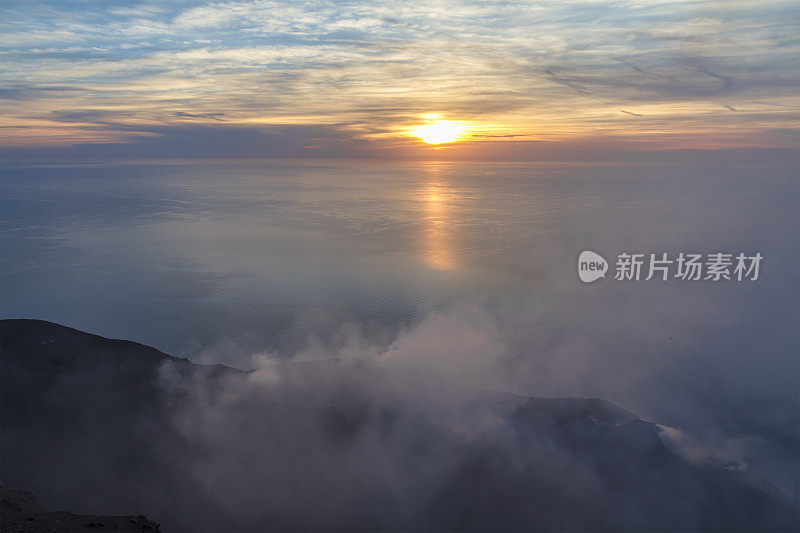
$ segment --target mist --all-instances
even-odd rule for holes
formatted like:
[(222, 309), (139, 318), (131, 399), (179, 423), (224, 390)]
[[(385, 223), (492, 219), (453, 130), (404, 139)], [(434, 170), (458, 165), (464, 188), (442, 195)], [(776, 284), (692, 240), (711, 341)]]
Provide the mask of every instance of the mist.
[[(732, 165), (408, 164), (224, 161), (208, 163), (24, 166), (4, 181), (4, 260), (2, 318), (41, 318), (107, 337), (134, 340), (202, 365), (171, 359), (117, 365), (102, 344), (73, 354), (85, 367), (54, 351), (55, 362), (9, 372), (4, 346), (3, 477), (38, 491), (44, 505), (92, 514), (143, 512), (171, 531), (344, 529), (520, 530), (712, 529), (738, 516), (743, 523), (774, 514), (737, 499), (758, 502), (765, 492), (791, 508), (797, 502), (797, 301), (785, 290), (797, 280), (797, 185), (790, 166), (758, 164), (748, 173)], [(618, 252), (761, 252), (765, 259), (759, 282), (691, 283), (678, 280), (581, 284), (574, 269), (580, 251), (589, 249), (612, 261)], [(32, 355), (60, 346), (45, 332), (30, 337)], [(729, 517), (709, 526), (702, 504)], [(703, 498), (728, 493), (725, 504)]]
[[(600, 530), (617, 527), (650, 527), (656, 522), (671, 530), (668, 504), (658, 502), (659, 488), (639, 496), (647, 504), (626, 507), (627, 489), (609, 484), (607, 458), (599, 462), (594, 453), (582, 452), (581, 437), (596, 445), (593, 424), (579, 426), (568, 440), (554, 429), (564, 423), (558, 416), (574, 416), (573, 407), (555, 407), (555, 414), (531, 415), (528, 397), (504, 392), (519, 386), (520, 363), (502, 340), (501, 326), (478, 306), (463, 305), (442, 313), (431, 314), (414, 326), (399, 332), (387, 350), (371, 345), (352, 324), (344, 327), (334, 349), (326, 353), (318, 343), (290, 358), (267, 353), (254, 354), (249, 372), (227, 371), (212, 376), (202, 372), (186, 372), (185, 366), (168, 359), (159, 365), (155, 380), (165, 425), (150, 444), (161, 468), (158, 481), (132, 484), (127, 499), (135, 501), (171, 531), (350, 530), (458, 530), (514, 529), (533, 522), (538, 530)], [(709, 464), (715, 457), (691, 454), (701, 444), (669, 439), (670, 448), (698, 464)], [(602, 424), (622, 425), (637, 420), (636, 415), (604, 403)], [(118, 507), (117, 497), (92, 497), (77, 506)], [(694, 520), (683, 515), (678, 522), (704, 528), (699, 499)], [(557, 510), (542, 508), (537, 498), (549, 499)], [(698, 482), (692, 490), (702, 494), (707, 489)], [(110, 457), (96, 461), (114, 463), (119, 459)], [(125, 467), (113, 470), (125, 475)]]

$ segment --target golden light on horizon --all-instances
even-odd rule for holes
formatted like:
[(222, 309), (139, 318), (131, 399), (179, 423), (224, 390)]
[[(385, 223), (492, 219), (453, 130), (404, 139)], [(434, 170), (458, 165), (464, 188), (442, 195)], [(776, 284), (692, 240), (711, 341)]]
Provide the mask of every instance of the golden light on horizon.
[(440, 144), (453, 142), (459, 140), (465, 131), (465, 126), (459, 122), (447, 120), (437, 120), (431, 123), (413, 128), (407, 133), (420, 139), (427, 144)]

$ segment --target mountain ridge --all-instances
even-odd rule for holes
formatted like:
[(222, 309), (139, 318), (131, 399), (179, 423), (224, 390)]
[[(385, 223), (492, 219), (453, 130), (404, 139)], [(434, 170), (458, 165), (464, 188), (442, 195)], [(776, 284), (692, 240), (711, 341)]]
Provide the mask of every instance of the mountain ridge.
[[(533, 530), (796, 531), (795, 509), (742, 482), (740, 477), (723, 469), (691, 465), (666, 449), (653, 423), (601, 398), (476, 397), (464, 405), (468, 411), (485, 409), (502, 422), (498, 431), (464, 429), (473, 418), (440, 422), (380, 396), (375, 397), (349, 382), (349, 369), (337, 364), (294, 367), (283, 384), (262, 386), (259, 374), (220, 365), (199, 365), (139, 343), (103, 337), (46, 321), (14, 319), (0, 321), (0, 365), (2, 380), (2, 480), (37, 490), (49, 507), (70, 508), (82, 513), (125, 514), (125, 509), (141, 509), (169, 530), (220, 530), (393, 529), (480, 531)], [(350, 455), (366, 440), (395, 451), (377, 465), (384, 469), (408, 462), (411, 487), (423, 482), (432, 488), (417, 492), (387, 485)], [(320, 454), (322, 467), (341, 474), (345, 489), (340, 505), (328, 509), (320, 498), (303, 494), (318, 477), (304, 472), (304, 463), (314, 463)], [(394, 495), (389, 511), (386, 503), (355, 504), (373, 498), (359, 487), (376, 483), (378, 494)], [(256, 492), (266, 479), (279, 480), (285, 494), (268, 491), (262, 500)], [(438, 458), (435, 475), (413, 471)], [(293, 509), (296, 501), (321, 506), (312, 513)], [(338, 372), (342, 374), (322, 396), (317, 389)], [(360, 454), (376, 453), (373, 444)]]

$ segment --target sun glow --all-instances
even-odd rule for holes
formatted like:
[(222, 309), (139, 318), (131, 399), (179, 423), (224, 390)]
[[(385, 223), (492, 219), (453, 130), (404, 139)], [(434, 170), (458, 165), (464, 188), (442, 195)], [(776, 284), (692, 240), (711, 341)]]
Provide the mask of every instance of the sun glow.
[(455, 121), (443, 120), (437, 120), (434, 122), (414, 128), (408, 132), (411, 135), (417, 137), (427, 144), (434, 144), (449, 143), (458, 140), (463, 134), (465, 129), (463, 125)]

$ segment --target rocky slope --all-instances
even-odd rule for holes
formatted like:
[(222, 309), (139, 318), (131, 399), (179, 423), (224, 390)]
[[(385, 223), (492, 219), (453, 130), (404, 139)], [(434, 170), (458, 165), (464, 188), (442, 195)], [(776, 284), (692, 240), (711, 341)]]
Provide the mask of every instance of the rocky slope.
[(161, 529), (158, 524), (141, 515), (135, 516), (113, 516), (79, 515), (64, 511), (45, 511), (39, 504), (33, 492), (25, 490), (2, 487), (2, 496), (0, 502), (0, 528), (3, 532), (38, 533), (68, 532), (111, 531), (122, 533), (160, 533)]

